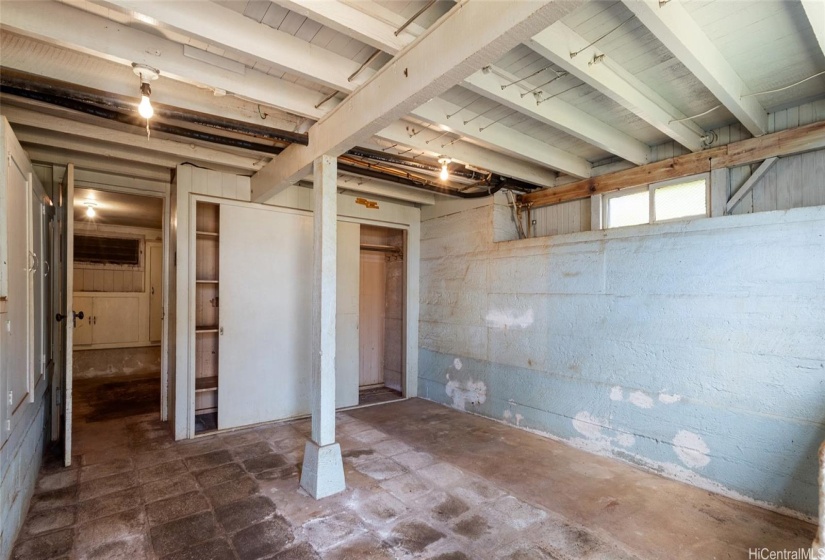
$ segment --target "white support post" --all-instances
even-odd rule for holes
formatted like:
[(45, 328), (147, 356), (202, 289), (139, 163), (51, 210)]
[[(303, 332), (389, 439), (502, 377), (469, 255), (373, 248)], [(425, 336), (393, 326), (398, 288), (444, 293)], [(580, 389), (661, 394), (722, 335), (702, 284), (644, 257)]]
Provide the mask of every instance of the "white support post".
[(319, 499), (341, 492), (346, 488), (340, 446), (335, 441), (335, 387), (336, 321), (337, 195), (337, 161), (335, 156), (324, 155), (314, 160), (314, 228), (312, 322), (312, 435), (306, 446), (300, 485), (314, 498)]

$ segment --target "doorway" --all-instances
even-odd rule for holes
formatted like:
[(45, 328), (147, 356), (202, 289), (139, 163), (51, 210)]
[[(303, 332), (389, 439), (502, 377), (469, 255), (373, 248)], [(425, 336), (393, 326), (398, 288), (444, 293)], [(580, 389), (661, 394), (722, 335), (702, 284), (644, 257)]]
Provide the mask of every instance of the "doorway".
[(72, 278), (72, 302), (76, 315), (73, 332), (71, 377), (73, 389), (72, 424), (79, 433), (92, 424), (142, 415), (156, 419), (160, 419), (162, 396), (161, 385), (163, 312), (163, 231), (164, 199), (160, 198), (77, 186), (74, 190), (73, 210), (74, 232), (70, 241), (74, 249), (73, 266), (67, 272)]
[(405, 234), (403, 230), (375, 226), (361, 225), (360, 242), (359, 347), (359, 405), (381, 403), (403, 398), (404, 351), (405, 251)]

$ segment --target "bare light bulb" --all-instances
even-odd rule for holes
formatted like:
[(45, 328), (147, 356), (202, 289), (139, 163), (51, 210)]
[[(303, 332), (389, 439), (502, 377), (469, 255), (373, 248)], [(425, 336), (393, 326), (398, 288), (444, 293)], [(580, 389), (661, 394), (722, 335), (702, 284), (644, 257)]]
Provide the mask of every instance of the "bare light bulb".
[(91, 218), (95, 217), (96, 213), (95, 209), (91, 206), (88, 206), (86, 212), (87, 217)]
[(138, 107), (138, 111), (141, 116), (146, 119), (149, 119), (153, 116), (154, 112), (153, 108), (151, 104), (149, 96), (144, 94), (141, 98), (141, 100)]
[(443, 164), (441, 168), (440, 175), (440, 180), (445, 181), (449, 178), (449, 174), (448, 169), (446, 164)]

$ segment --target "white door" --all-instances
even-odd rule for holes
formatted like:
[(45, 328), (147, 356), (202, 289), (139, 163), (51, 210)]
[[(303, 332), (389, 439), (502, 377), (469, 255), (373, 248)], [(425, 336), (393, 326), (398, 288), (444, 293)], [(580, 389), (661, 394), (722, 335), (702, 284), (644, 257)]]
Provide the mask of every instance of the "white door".
[[(62, 208), (57, 208), (50, 223), (51, 255), (50, 261), (52, 264), (49, 275), (53, 277), (50, 285), (52, 301), (51, 309), (48, 317), (52, 322), (50, 341), (52, 350), (52, 360), (53, 364), (51, 381), (52, 391), (51, 405), (52, 409), (51, 420), (51, 440), (56, 441), (60, 439), (63, 414), (63, 393), (64, 375), (63, 368), (65, 352), (64, 338), (65, 334), (65, 322), (57, 319), (64, 312), (65, 288), (65, 256), (62, 240), (64, 236), (63, 225)], [(57, 198), (62, 200), (62, 195), (58, 193)]]
[(359, 286), (360, 225), (355, 223), (339, 222), (337, 230), (338, 235), (336, 276), (337, 282), (336, 361), (336, 408), (355, 406), (359, 403)]
[(384, 348), (386, 299), (385, 295), (386, 281), (386, 258), (384, 253), (378, 252), (363, 251), (360, 255), (360, 386), (366, 386), (382, 384), (384, 380)]
[(226, 205), (221, 205), (219, 267), (222, 272), (219, 285), (220, 311), (218, 409), (218, 428), (223, 429), (307, 414), (309, 410), (311, 363), (312, 217), (283, 211)]
[(158, 244), (148, 244), (149, 262), (149, 294), (150, 300), (149, 323), (150, 330), (149, 337), (149, 342), (156, 343), (161, 341), (162, 333), (162, 320), (163, 316), (162, 305), (162, 255), (163, 257), (162, 245)]
[[(74, 329), (73, 294), (74, 248), (73, 242), (74, 234), (73, 209), (74, 189), (74, 164), (68, 164), (64, 184), (65, 192), (63, 198), (63, 216), (65, 224), (64, 240), (65, 268), (61, 273), (65, 275), (66, 283), (65, 294), (65, 307), (62, 311), (66, 332), (65, 336), (64, 383), (65, 392), (64, 397), (65, 430), (64, 437), (64, 463), (67, 467), (71, 465), (72, 433), (72, 353)], [(83, 320), (78, 316), (77, 321)]]

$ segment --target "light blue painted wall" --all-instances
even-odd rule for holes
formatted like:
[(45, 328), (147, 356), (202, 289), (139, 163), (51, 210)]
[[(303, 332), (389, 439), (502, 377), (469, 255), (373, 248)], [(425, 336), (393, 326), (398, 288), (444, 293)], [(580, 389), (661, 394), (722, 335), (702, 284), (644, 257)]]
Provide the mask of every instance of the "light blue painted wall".
[(825, 206), (500, 243), (492, 243), (492, 208), (488, 206), (429, 216), (422, 224), (419, 396), (548, 434), (594, 452), (611, 455), (712, 490), (809, 515), (817, 512), (817, 448), (825, 437)]

